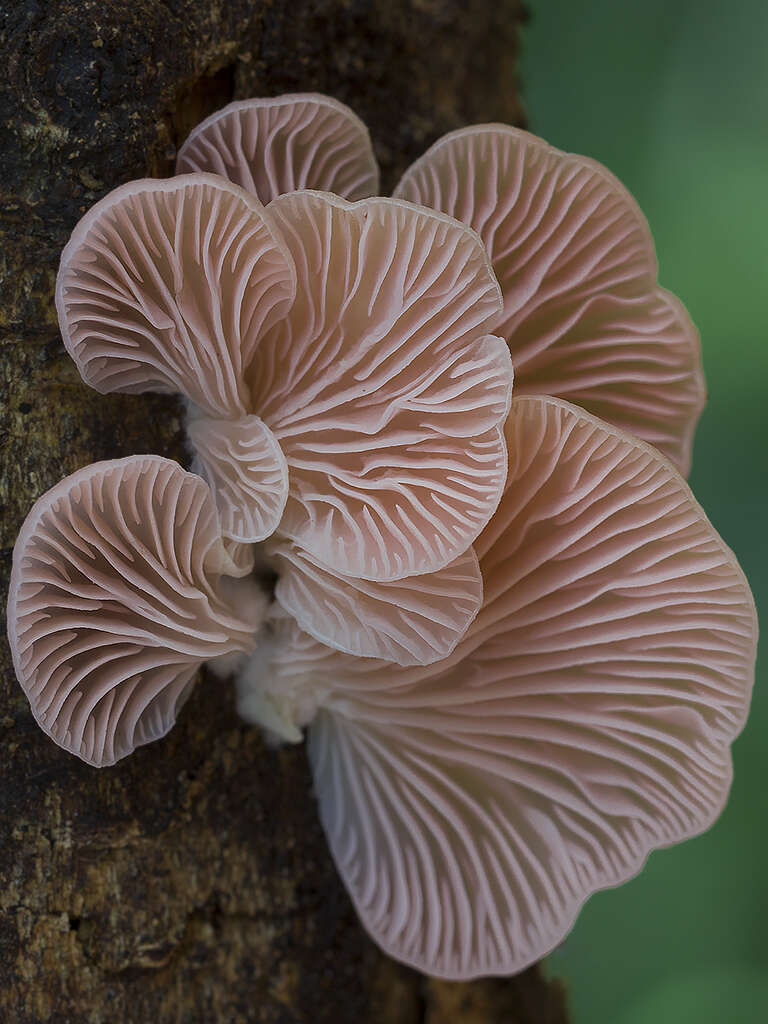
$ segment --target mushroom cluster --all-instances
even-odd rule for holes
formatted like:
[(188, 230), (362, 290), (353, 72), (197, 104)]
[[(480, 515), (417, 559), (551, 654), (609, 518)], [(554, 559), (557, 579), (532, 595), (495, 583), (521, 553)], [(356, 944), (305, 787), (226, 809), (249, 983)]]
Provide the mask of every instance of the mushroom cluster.
[[(241, 716), (287, 742), (300, 742), (305, 730), (321, 818), (337, 866), (365, 927), (387, 953), (430, 974), (456, 979), (518, 971), (556, 946), (590, 893), (634, 876), (650, 851), (701, 832), (721, 813), (731, 781), (730, 745), (745, 723), (754, 671), (757, 624), (748, 582), (685, 484), (696, 423), (705, 399), (697, 332), (680, 302), (659, 286), (652, 239), (642, 213), (619, 182), (592, 160), (559, 152), (526, 132), (496, 124), (465, 129), (442, 138), (404, 174), (392, 198), (378, 197), (378, 170), (366, 128), (348, 108), (326, 97), (308, 94), (233, 103), (198, 126), (181, 148), (175, 178), (129, 182), (107, 195), (77, 225), (61, 259), (55, 298), (64, 342), (86, 383), (103, 393), (157, 391), (184, 396), (192, 472), (154, 454), (84, 467), (37, 500), (18, 536), (8, 603), (9, 634), (16, 672), (40, 727), (61, 746), (96, 766), (109, 765), (169, 731), (203, 664), (235, 678)], [(271, 567), (277, 582), (267, 594), (255, 565)]]

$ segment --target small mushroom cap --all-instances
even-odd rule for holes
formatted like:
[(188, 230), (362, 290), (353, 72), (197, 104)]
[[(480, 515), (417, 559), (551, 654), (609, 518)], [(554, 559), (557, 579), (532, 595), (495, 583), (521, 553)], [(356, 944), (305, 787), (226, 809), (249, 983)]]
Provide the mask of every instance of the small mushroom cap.
[(284, 245), (259, 201), (240, 188), (214, 175), (194, 174), (167, 180), (136, 180), (114, 190), (83, 216), (62, 254), (56, 289), (56, 304), (64, 342), (85, 381), (101, 393), (154, 391), (184, 394), (212, 417), (231, 417), (248, 412), (244, 376), (262, 333), (285, 315), (294, 297), (295, 269)]
[(731, 780), (730, 746), (746, 719), (753, 679), (757, 630), (754, 604), (744, 575), (671, 464), (650, 447), (560, 400), (525, 396), (513, 399), (507, 426), (509, 477), (498, 511), (476, 544), (484, 581), (484, 607), (450, 657), (434, 665), (414, 669), (345, 655), (323, 646), (288, 619), (278, 620), (270, 684), (278, 692), (321, 693), (323, 706), (310, 726), (310, 754), (322, 820), (337, 864), (365, 926), (387, 953), (430, 974), (456, 979), (517, 972), (558, 945), (591, 892), (621, 883), (639, 871), (650, 851), (695, 835), (712, 824), (724, 806)]
[(256, 548), (254, 544), (236, 541), (223, 537), (222, 541), (226, 559), (222, 561), (221, 573), (225, 575), (235, 577), (249, 576), (254, 570), (256, 563)]
[(308, 93), (283, 95), (275, 98), (237, 101), (216, 112), (194, 129), (180, 149), (177, 159), (177, 173), (208, 171), (225, 177), (258, 197), (265, 205), (281, 194), (303, 189), (313, 189), (334, 193), (350, 200), (357, 200), (377, 194), (379, 190), (379, 174), (368, 131), (363, 123), (347, 106), (327, 96)]
[(566, 399), (661, 449), (685, 475), (689, 469), (695, 427), (706, 397), (697, 331), (681, 303), (657, 284), (657, 265), (651, 233), (636, 202), (616, 178), (596, 161), (559, 151), (527, 132), (501, 125), (479, 125), (444, 136), (404, 174), (394, 195), (440, 210), (474, 227), (487, 247), (504, 296), (504, 312), (491, 329), (508, 340), (516, 373), (516, 394), (547, 394)]
[(277, 438), (289, 464), (289, 495), (279, 529), (320, 563), (343, 575), (385, 581), (438, 570), (466, 552), (496, 507), (506, 475), (506, 451), (502, 427), (511, 396), (512, 368), (506, 343), (487, 334), (487, 324), (500, 316), (501, 296), (484, 250), (475, 233), (451, 218), (391, 199), (372, 199), (353, 204), (324, 193), (298, 192), (275, 199), (269, 209), (285, 239), (297, 269), (297, 297), (288, 315), (262, 339), (251, 367), (252, 405)]
[(92, 465), (66, 478), (36, 502), (23, 525), (15, 548), (8, 604), (8, 632), (16, 672), (38, 724), (59, 745), (97, 767), (112, 764), (139, 746), (162, 736), (170, 729), (203, 661), (251, 652), (266, 603), (249, 581), (222, 578), (221, 571), (232, 563), (222, 544), (217, 513), (205, 482), (172, 462), (156, 456), (136, 456)]
[(301, 627), (321, 642), (353, 655), (383, 659), (402, 665), (424, 665), (446, 658), (467, 631), (482, 603), (482, 580), (476, 555), (472, 547), (440, 571), (389, 582), (375, 582), (342, 575), (319, 564), (292, 542), (272, 539), (267, 546), (278, 572), (275, 596), (280, 605), (293, 616)]
[(288, 467), (279, 443), (267, 426), (258, 416), (248, 415), (233, 421), (191, 415), (187, 424), (187, 434), (195, 452), (192, 469), (208, 482), (220, 513), (222, 532), (228, 539), (244, 543), (261, 541), (270, 536), (279, 525), (288, 495)]

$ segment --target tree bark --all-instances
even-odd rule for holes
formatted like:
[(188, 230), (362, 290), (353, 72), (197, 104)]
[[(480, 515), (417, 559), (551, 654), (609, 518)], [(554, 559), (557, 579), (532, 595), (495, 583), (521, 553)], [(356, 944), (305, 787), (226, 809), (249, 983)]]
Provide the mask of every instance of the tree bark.
[[(0, 726), (2, 730), (0, 889), (0, 1017), (10, 1022), (231, 1021), (385, 1024), (488, 1022), (556, 1024), (566, 1021), (562, 989), (534, 968), (517, 978), (456, 985), (429, 981), (387, 959), (364, 934), (332, 865), (316, 812), (303, 750), (269, 750), (258, 733), (236, 719), (230, 687), (204, 677), (171, 735), (112, 768), (96, 771), (61, 751), (36, 728), (4, 644), (0, 652)], [(371, 128), (387, 189), (408, 163), (445, 130), (476, 121), (522, 122), (515, 63), (522, 11), (521, 0), (293, 0), (17, 0), (0, 14), (1, 119), (6, 131), (0, 150), (2, 283), (0, 368), (6, 400), (0, 410), (1, 584), (6, 591), (15, 536), (34, 499), (65, 475), (92, 461), (154, 451), (186, 463), (178, 403), (162, 396), (101, 396), (83, 385), (59, 338), (52, 288), (60, 252), (78, 218), (107, 191), (133, 177), (170, 175), (177, 147), (195, 123), (233, 98), (310, 90), (324, 91), (350, 104)]]

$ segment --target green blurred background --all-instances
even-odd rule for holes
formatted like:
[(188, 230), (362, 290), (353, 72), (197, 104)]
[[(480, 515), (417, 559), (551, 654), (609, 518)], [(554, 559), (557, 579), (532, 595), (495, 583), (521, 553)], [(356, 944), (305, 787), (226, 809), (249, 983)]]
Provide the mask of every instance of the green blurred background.
[[(694, 492), (747, 571), (763, 621), (768, 624), (768, 138), (768, 1), (756, 0), (529, 0), (531, 18), (523, 44), (522, 80), (531, 130), (563, 149), (588, 154), (606, 164), (635, 194), (650, 223), (658, 249), (661, 283), (682, 298), (700, 329), (710, 398), (697, 435), (691, 481)], [(750, 720), (735, 748), (735, 780), (729, 805), (717, 825), (704, 836), (653, 856), (641, 876), (619, 889), (591, 898), (572, 933), (551, 959), (552, 968), (568, 980), (574, 1024), (761, 1024), (768, 1021), (768, 658), (762, 650)]]

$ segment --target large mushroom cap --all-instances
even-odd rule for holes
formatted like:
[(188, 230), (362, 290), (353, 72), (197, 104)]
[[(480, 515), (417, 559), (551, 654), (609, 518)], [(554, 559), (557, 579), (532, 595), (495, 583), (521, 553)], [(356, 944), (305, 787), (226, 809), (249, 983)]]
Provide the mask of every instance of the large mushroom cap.
[(300, 631), (291, 619), (280, 619), (267, 685), (305, 709), (312, 694), (322, 693), (322, 706), (310, 727), (310, 753), (321, 815), (333, 854), (364, 924), (384, 950), (425, 972), (455, 979), (516, 972), (550, 951), (566, 934), (588, 895), (634, 876), (650, 851), (697, 834), (714, 822), (726, 801), (731, 779), (730, 745), (746, 719), (753, 679), (757, 630), (754, 604), (743, 574), (676, 471), (655, 450), (559, 400), (524, 396), (513, 400), (507, 427), (509, 474), (501, 505), (476, 544), (484, 581), (484, 605), (451, 656), (429, 667), (408, 668), (334, 652)]
[(37, 501), (22, 527), (15, 549), (8, 603), (8, 633), (17, 675), (40, 727), (61, 746), (95, 766), (111, 765), (138, 746), (161, 737), (170, 729), (203, 661), (252, 651), (265, 603), (249, 581), (222, 578), (222, 569), (236, 568), (222, 544), (217, 513), (206, 484), (171, 461), (155, 456), (136, 456), (86, 467), (61, 482)]

